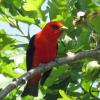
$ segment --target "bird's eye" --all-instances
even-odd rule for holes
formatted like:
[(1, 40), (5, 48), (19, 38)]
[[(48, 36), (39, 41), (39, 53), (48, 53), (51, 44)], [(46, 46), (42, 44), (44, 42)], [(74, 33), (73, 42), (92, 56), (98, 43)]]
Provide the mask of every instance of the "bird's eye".
[(52, 25), (51, 27), (56, 30), (60, 28), (59, 27), (55, 25)]

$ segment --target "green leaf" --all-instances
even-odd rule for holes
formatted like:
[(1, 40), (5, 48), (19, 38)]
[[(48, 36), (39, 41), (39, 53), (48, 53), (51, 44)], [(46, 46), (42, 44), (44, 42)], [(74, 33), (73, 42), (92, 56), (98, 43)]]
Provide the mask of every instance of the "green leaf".
[[(45, 11), (42, 11), (41, 9), (42, 3), (43, 5), (44, 0), (34, 0), (36, 1), (32, 0), (26, 0), (26, 1), (23, 6), (23, 9), (28, 12), (34, 13), (33, 14), (33, 15), (36, 19), (36, 17), (40, 17), (44, 19), (45, 19), (46, 16), (44, 16)], [(31, 11), (32, 11), (33, 12), (31, 12)]]
[(12, 0), (13, 3), (16, 8), (19, 8), (21, 5), (22, 0)]
[[(1, 8), (3, 6), (5, 9), (2, 9), (1, 13), (5, 15), (5, 14), (8, 16), (15, 15), (19, 13), (22, 13), (23, 15), (22, 10), (21, 8), (23, 7), (21, 7), (23, 3), (23, 0), (1, 0), (0, 5)], [(6, 9), (7, 9), (9, 13), (10, 14), (6, 13)]]
[(86, 93), (82, 98), (82, 100), (90, 100), (90, 93)]
[(100, 32), (100, 26), (99, 28), (100, 24), (100, 16), (98, 16), (100, 15), (96, 16), (90, 19), (90, 23), (92, 24), (94, 29), (98, 32)]
[[(58, 8), (55, 3), (53, 3), (49, 1), (48, 6), (49, 4), (49, 8), (48, 8), (50, 20), (54, 19), (55, 17), (56, 19), (57, 14), (59, 14), (60, 13)], [(55, 9), (55, 10), (54, 11), (54, 9)]]
[(29, 18), (31, 17), (18, 15), (14, 17), (15, 19), (15, 20), (24, 22), (30, 24), (31, 24), (35, 23), (34, 18)]
[(87, 80), (84, 76), (82, 83), (81, 84), (85, 91), (89, 92), (90, 87), (91, 83), (91, 81)]
[(5, 68), (3, 68), (4, 66), (3, 64), (1, 73), (3, 73), (3, 74), (8, 76), (11, 77), (16, 78), (20, 76), (20, 74), (19, 74), (14, 71), (14, 64), (12, 63), (5, 65)]
[(0, 8), (0, 12), (8, 16), (12, 16), (10, 12), (9, 13), (9, 9), (4, 7), (4, 6), (1, 5)]
[(96, 6), (100, 6), (100, 0), (92, 0), (92, 1)]
[(7, 22), (8, 24), (8, 19), (5, 17), (0, 17), (0, 21)]
[(86, 27), (82, 27), (82, 29), (80, 35), (79, 35), (77, 40), (77, 44), (75, 48), (78, 50), (82, 49), (83, 48), (88, 48), (89, 46), (89, 41), (88, 43), (89, 39), (89, 35), (90, 33), (89, 34), (90, 30), (89, 31)]
[(80, 7), (77, 9), (84, 11), (86, 11), (89, 10), (87, 11), (92, 10), (97, 7), (93, 4), (92, 0), (80, 0), (76, 3), (78, 3), (78, 7)]
[(26, 96), (21, 99), (23, 100), (34, 100), (34, 97), (32, 96)]
[(41, 6), (44, 1), (45, 0), (34, 0), (36, 1), (32, 0), (26, 0), (26, 4), (25, 2), (23, 6), (24, 10), (29, 11), (33, 11), (31, 10), (35, 11), (33, 10), (38, 11), (39, 10)]
[(59, 90), (59, 92), (62, 97), (61, 99), (59, 98), (56, 100), (75, 100), (73, 99), (69, 96), (62, 90)]
[[(65, 78), (69, 76), (68, 72), (69, 74), (69, 69), (68, 65), (64, 65), (61, 67), (57, 68), (53, 68), (53, 70), (50, 76), (45, 83), (45, 85), (49, 87), (53, 85), (53, 84), (57, 84), (65, 79), (67, 79)], [(59, 79), (58, 80), (58, 81), (55, 80)]]
[(48, 6), (49, 6), (47, 10), (49, 13), (50, 20), (58, 20), (58, 21), (63, 19), (64, 21), (64, 17), (62, 15), (67, 13), (66, 8), (66, 2), (67, 1), (63, 0), (59, 2), (59, 0), (52, 0), (48, 2)]
[(7, 48), (11, 48), (15, 47), (14, 43), (18, 42), (17, 41), (9, 37), (10, 36), (6, 34), (4, 30), (0, 30), (0, 38), (1, 36), (0, 45), (0, 50), (4, 50), (7, 46)]

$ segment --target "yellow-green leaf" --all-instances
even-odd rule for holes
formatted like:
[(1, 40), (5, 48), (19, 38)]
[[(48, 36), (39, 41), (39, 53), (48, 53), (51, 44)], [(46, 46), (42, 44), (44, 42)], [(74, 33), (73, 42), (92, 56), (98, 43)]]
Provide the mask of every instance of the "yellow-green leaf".
[(62, 99), (60, 98), (56, 99), (59, 100), (72, 100), (72, 98), (66, 94), (63, 90), (59, 90), (59, 92), (62, 97)]
[(41, 6), (44, 1), (45, 0), (26, 0), (26, 4), (25, 2), (23, 6), (24, 10), (28, 11), (39, 10)]

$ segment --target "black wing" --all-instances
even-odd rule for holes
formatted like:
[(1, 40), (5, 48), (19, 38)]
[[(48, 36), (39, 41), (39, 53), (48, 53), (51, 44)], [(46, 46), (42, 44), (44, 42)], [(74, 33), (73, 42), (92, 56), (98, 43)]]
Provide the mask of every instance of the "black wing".
[(36, 35), (34, 35), (30, 40), (27, 51), (26, 55), (26, 59), (27, 71), (31, 69), (32, 67), (32, 63), (35, 49), (34, 42)]

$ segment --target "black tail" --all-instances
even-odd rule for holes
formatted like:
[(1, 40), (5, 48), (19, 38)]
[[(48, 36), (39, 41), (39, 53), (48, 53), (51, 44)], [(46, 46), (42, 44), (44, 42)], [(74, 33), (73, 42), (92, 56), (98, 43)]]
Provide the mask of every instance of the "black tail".
[(24, 89), (24, 90), (21, 96), (22, 97), (29, 95), (32, 96), (36, 96), (34, 97), (38, 96), (38, 85), (39, 81), (35, 81), (37, 82), (34, 84), (30, 84), (30, 82), (28, 81), (25, 88)]
[(40, 80), (40, 85), (44, 85), (44, 84), (46, 80), (50, 74), (52, 70), (52, 69), (44, 73)]

